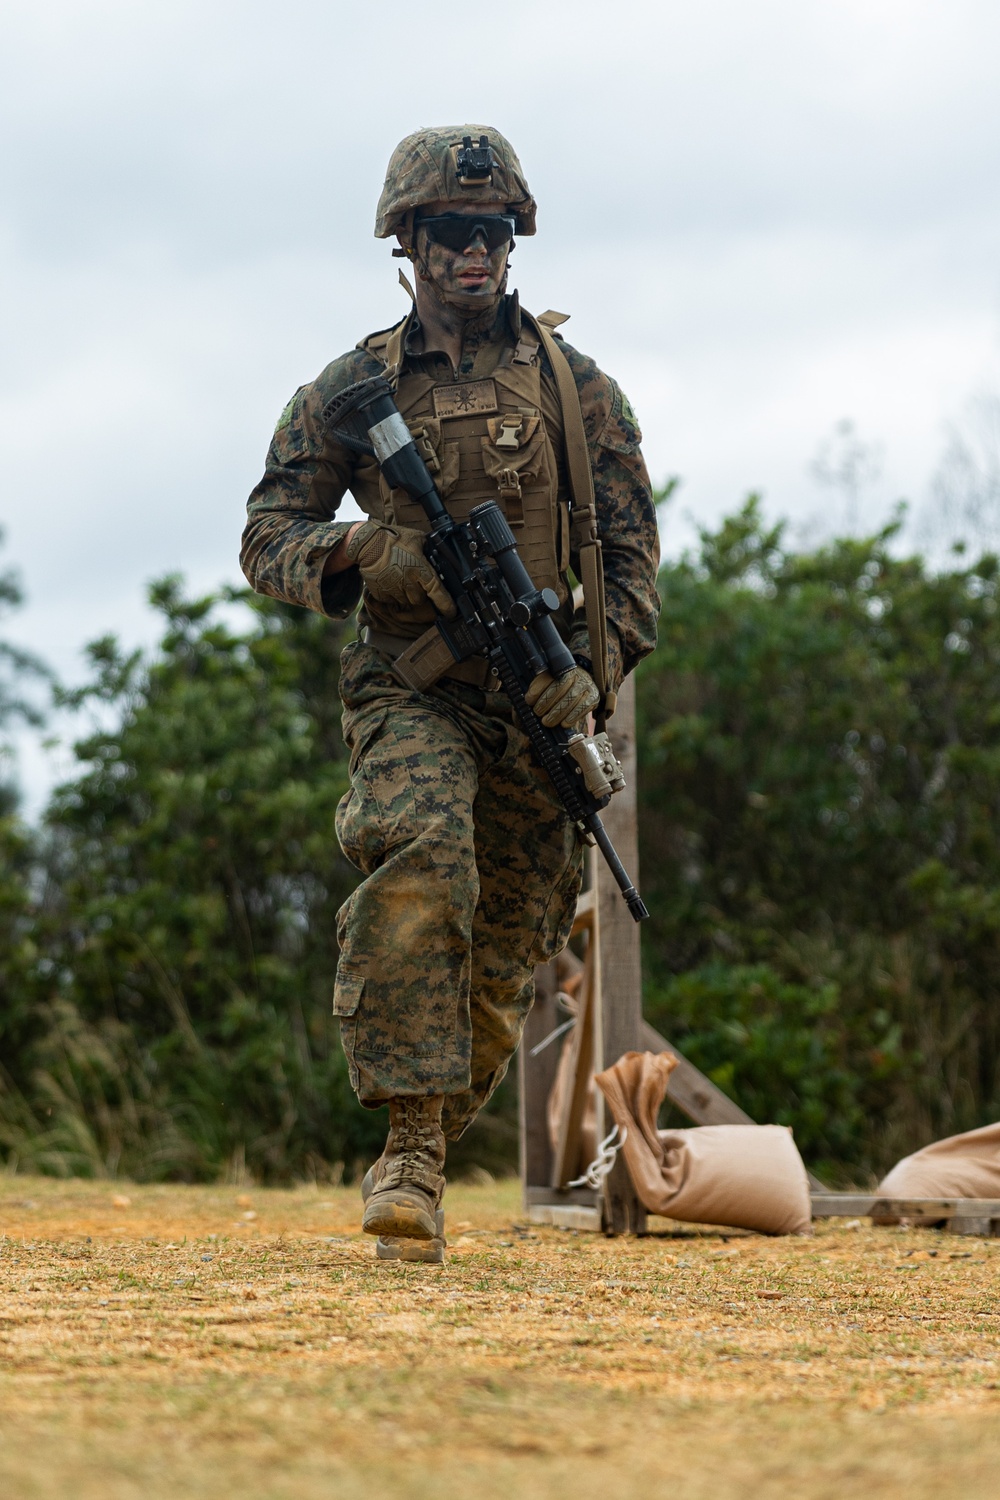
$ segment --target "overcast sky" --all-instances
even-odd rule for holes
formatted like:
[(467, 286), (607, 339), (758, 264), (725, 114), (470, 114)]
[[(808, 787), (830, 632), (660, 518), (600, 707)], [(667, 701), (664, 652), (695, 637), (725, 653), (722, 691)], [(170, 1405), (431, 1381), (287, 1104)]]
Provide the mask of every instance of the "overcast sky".
[[(666, 544), (691, 536), (685, 515), (711, 523), (754, 487), (807, 538), (850, 520), (877, 525), (900, 495), (922, 509), (952, 421), (977, 389), (998, 388), (1000, 204), (1000, 9), (993, 0), (636, 0), (510, 0), (502, 6), (436, 6), (332, 0), (4, 0), (0, 17), (0, 456), (5, 561), (19, 566), (29, 603), (2, 631), (37, 648), (68, 679), (80, 678), (82, 643), (110, 629), (134, 644), (156, 631), (143, 597), (149, 578), (179, 569), (199, 591), (239, 577), (236, 559), (246, 494), (258, 478), (272, 425), (290, 394), (334, 356), (406, 310), (387, 245), (372, 238), (373, 212), (391, 148), (417, 125), (483, 119), (511, 137), (539, 203), (539, 236), (518, 242), (512, 277), (529, 309), (570, 312), (566, 334), (621, 382), (639, 415), (653, 480), (684, 479)], [(810, 461), (843, 418), (882, 453), (881, 471), (855, 507), (811, 476)], [(27, 750), (25, 776), (35, 796), (52, 771)]]

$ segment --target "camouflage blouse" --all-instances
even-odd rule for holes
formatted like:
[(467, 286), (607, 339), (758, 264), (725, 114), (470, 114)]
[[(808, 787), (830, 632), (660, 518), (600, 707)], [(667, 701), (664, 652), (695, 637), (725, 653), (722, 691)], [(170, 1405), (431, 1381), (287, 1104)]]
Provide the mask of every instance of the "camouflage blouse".
[[(323, 579), (324, 563), (355, 522), (336, 521), (339, 504), (351, 487), (357, 456), (327, 437), (321, 420), (324, 407), (344, 386), (382, 372), (378, 359), (360, 346), (330, 363), (316, 380), (298, 390), (281, 415), (269, 447), (264, 475), (250, 496), (240, 564), (255, 591), (337, 618), (347, 617), (361, 599), (361, 579), (355, 567)], [(612, 687), (655, 647), (659, 601), (656, 584), (659, 550), (655, 509), (648, 474), (640, 448), (641, 434), (631, 406), (618, 385), (588, 357), (560, 339), (579, 392), (592, 467), (605, 576)], [(453, 376), (468, 379), (483, 342), (517, 343), (520, 333), (520, 311), (516, 293), (503, 299), (496, 313), (466, 329), (460, 366)], [(447, 354), (421, 352), (420, 325), (414, 310), (407, 319), (403, 368), (440, 375), (441, 362), (452, 372)], [(589, 665), (588, 635), (582, 606), (576, 610), (569, 633), (570, 650)], [(542, 376), (555, 389), (554, 378), (543, 355)], [(560, 462), (560, 498), (566, 493), (565, 464)], [(575, 554), (570, 566), (578, 572)]]

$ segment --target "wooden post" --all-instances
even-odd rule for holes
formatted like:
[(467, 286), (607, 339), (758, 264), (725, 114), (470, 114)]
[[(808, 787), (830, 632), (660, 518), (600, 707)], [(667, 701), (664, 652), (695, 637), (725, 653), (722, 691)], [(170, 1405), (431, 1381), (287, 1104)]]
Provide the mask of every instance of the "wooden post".
[(557, 989), (555, 960), (535, 969), (535, 1000), (527, 1018), (518, 1056), (520, 1145), (520, 1173), (525, 1192), (526, 1208), (531, 1204), (531, 1189), (550, 1184), (552, 1156), (547, 1119), (548, 1098), (554, 1083), (560, 1054), (559, 1041), (546, 1047), (534, 1057), (531, 1050), (546, 1039), (559, 1024), (559, 1014), (555, 998)]
[[(600, 994), (599, 942), (596, 911), (596, 893), (592, 883), (579, 900), (572, 935), (585, 934), (586, 948), (582, 984), (577, 993), (576, 1021), (569, 1043), (571, 1085), (563, 1101), (553, 1158), (550, 1182), (553, 1188), (560, 1189), (588, 1167), (592, 1153), (582, 1158), (584, 1120), (593, 1086), (596, 1029), (599, 1024)], [(591, 882), (593, 875), (593, 860), (590, 864)]]
[[(603, 859), (597, 858), (596, 863), (602, 1004), (598, 1018), (596, 1058), (600, 1070), (615, 1064), (624, 1052), (640, 1049), (642, 1019), (640, 941), (640, 924), (635, 923)], [(641, 889), (639, 865), (636, 785), (637, 777), (634, 676), (628, 676), (622, 685), (615, 714), (608, 724), (611, 741), (625, 774), (626, 788), (611, 799), (601, 818), (634, 884)], [(604, 1182), (604, 1229), (610, 1234), (646, 1232), (646, 1212), (635, 1193), (621, 1156)]]
[[(616, 1063), (622, 1053), (642, 1046), (640, 933), (602, 859), (592, 851), (588, 859), (591, 886), (581, 898), (575, 930), (588, 929), (587, 968), (592, 969), (579, 1000), (597, 1002), (581, 1008), (581, 1033), (574, 1037), (574, 1052), (582, 1064), (564, 1108), (558, 1153), (553, 1153), (548, 1134), (547, 1104), (561, 1049), (557, 1043), (532, 1058), (531, 1050), (558, 1026), (553, 963), (536, 971), (536, 1001), (526, 1026), (519, 1059), (522, 1175), (526, 1210), (535, 1221), (580, 1228), (604, 1228), (606, 1233), (645, 1232), (646, 1215), (634, 1192), (621, 1157), (598, 1194), (588, 1188), (569, 1189), (553, 1182), (580, 1171), (575, 1161), (582, 1105), (592, 1072)], [(630, 875), (638, 885), (638, 860), (634, 681), (625, 680), (609, 730), (628, 787), (614, 797), (601, 815)], [(603, 1099), (598, 1094), (598, 1125), (604, 1120)]]

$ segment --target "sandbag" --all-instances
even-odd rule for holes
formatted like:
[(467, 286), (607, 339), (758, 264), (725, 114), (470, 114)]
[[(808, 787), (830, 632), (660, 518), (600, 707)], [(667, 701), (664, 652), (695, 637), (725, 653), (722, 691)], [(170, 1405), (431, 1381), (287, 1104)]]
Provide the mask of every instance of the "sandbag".
[(773, 1234), (812, 1234), (810, 1193), (804, 1166), (788, 1128), (772, 1125), (725, 1125), (658, 1131), (656, 1121), (676, 1059), (669, 1051), (658, 1054), (630, 1052), (596, 1078), (621, 1133), (626, 1134), (622, 1151), (633, 1185), (647, 1211), (688, 1222), (727, 1225)]
[[(1000, 1122), (937, 1141), (900, 1160), (878, 1185), (878, 1195), (892, 1198), (957, 1198), (1000, 1199)], [(940, 1221), (930, 1216), (910, 1219), (912, 1223), (929, 1224)]]

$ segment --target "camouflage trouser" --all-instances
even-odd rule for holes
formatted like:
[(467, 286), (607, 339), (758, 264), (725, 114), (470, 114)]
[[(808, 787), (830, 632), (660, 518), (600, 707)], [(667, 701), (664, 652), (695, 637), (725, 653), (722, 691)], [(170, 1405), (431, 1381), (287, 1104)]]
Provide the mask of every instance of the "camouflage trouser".
[(334, 1002), (353, 1085), (362, 1103), (373, 1107), (393, 1096), (444, 1094), (446, 1135), (457, 1139), (500, 1082), (517, 1047), (533, 997), (533, 967), (558, 953), (567, 941), (580, 885), (582, 862), (579, 841), (504, 697), (448, 680), (422, 693), (400, 686), (381, 654), (358, 641), (345, 648), (341, 681), (345, 739), (351, 752), (351, 785), (337, 809), (336, 828), (345, 855), (367, 876), (337, 914), (340, 952)]

